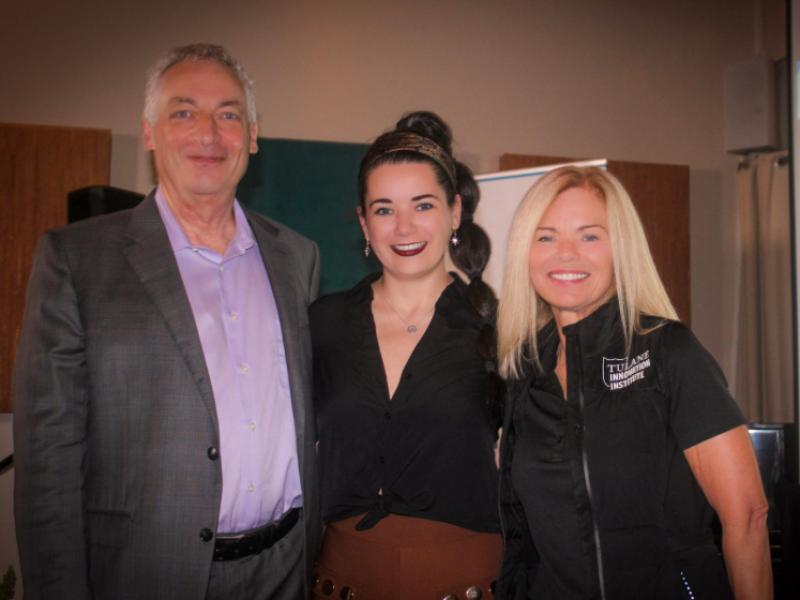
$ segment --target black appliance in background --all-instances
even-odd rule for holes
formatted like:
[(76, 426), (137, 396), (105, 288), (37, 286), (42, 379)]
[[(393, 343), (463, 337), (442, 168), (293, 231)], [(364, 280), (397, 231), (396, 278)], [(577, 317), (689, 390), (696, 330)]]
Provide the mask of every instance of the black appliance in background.
[(144, 198), (144, 194), (109, 186), (91, 186), (68, 192), (68, 224), (87, 218), (110, 213), (134, 207)]

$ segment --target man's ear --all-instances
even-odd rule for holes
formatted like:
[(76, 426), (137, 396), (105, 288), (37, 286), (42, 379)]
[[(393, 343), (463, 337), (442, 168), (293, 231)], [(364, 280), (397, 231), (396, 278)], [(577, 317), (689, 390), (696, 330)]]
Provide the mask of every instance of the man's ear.
[(144, 148), (150, 151), (155, 150), (155, 146), (153, 138), (153, 128), (151, 124), (144, 118), (142, 118), (141, 123), (142, 136), (144, 144)]
[(252, 154), (256, 154), (258, 150), (257, 138), (258, 134), (258, 124), (254, 122), (248, 124), (250, 136), (249, 153)]

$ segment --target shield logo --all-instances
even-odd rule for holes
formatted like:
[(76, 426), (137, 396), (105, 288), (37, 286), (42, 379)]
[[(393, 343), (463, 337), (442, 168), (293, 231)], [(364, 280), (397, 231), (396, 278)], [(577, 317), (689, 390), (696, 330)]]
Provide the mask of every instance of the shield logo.
[(603, 357), (603, 382), (610, 390), (612, 387), (612, 383), (620, 379), (620, 375), (626, 371), (627, 367), (627, 360), (624, 358), (609, 358)]

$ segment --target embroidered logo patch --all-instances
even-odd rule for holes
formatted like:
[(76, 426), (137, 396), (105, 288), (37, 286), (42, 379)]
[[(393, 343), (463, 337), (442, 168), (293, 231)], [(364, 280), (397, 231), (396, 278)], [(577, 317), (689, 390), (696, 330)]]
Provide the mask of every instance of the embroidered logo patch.
[(617, 390), (627, 387), (633, 383), (644, 378), (646, 369), (651, 365), (649, 350), (648, 350), (631, 359), (619, 358), (609, 358), (603, 357), (603, 383), (611, 390)]

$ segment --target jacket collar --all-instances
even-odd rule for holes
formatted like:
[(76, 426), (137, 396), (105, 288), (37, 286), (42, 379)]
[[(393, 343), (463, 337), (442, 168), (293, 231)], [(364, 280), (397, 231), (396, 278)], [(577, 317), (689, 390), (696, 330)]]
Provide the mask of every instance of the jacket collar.
[(563, 332), (567, 339), (575, 338), (579, 340), (583, 355), (594, 355), (602, 352), (615, 343), (625, 341), (621, 326), (620, 307), (617, 297), (615, 296), (582, 320), (563, 328)]
[[(624, 333), (621, 326), (620, 306), (616, 296), (576, 323), (563, 327), (568, 346), (577, 342), (584, 357), (592, 357), (608, 351), (611, 346), (614, 350), (618, 346), (624, 347)], [(537, 334), (537, 341), (540, 360), (544, 371), (549, 372), (555, 368), (556, 356), (559, 341), (555, 319), (551, 319)]]

